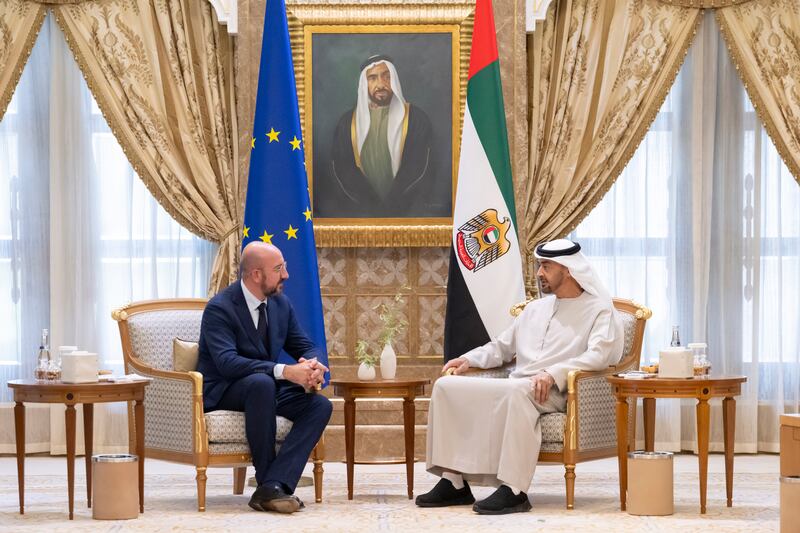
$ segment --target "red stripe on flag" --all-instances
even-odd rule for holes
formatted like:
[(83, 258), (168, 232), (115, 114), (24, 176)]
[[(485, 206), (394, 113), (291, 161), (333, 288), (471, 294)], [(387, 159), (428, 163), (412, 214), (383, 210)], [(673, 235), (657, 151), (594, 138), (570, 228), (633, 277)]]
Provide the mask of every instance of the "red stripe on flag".
[(498, 59), (495, 25), (494, 25), (492, 4), (491, 0), (477, 0), (474, 22), (468, 79), (486, 66)]

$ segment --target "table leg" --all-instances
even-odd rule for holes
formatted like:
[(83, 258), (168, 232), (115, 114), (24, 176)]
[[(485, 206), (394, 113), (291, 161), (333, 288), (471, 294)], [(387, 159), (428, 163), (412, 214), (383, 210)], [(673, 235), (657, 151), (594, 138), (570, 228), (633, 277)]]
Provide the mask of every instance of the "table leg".
[(21, 402), (16, 402), (14, 410), (15, 420), (15, 435), (17, 462), (18, 484), (19, 508), (20, 514), (24, 514), (24, 473), (25, 451), (25, 405)]
[(726, 481), (727, 506), (732, 508), (733, 481), (734, 463), (734, 446), (735, 424), (735, 415), (736, 403), (734, 398), (730, 397), (725, 397), (722, 402), (723, 412), (724, 443), (725, 457)]
[(710, 408), (707, 400), (700, 398), (696, 407), (698, 452), (701, 514), (706, 514), (706, 509), (707, 477), (708, 463), (709, 428)]
[(405, 447), (406, 470), (407, 478), (407, 490), (409, 499), (413, 499), (414, 475), (414, 464), (415, 418), (415, 408), (413, 399), (405, 398), (403, 402), (404, 427)]
[(144, 406), (142, 400), (136, 400), (134, 407), (134, 412), (136, 431), (136, 453), (138, 457), (139, 479), (139, 495), (140, 513), (144, 513), (144, 463), (145, 459), (144, 438)]
[(643, 415), (645, 439), (645, 451), (654, 451), (654, 437), (655, 429), (656, 407), (656, 398), (643, 398)]
[(86, 479), (87, 497), (87, 506), (91, 509), (92, 493), (92, 467), (93, 441), (93, 403), (83, 404), (83, 422), (84, 432), (85, 454)]
[(69, 508), (69, 519), (73, 520), (74, 500), (74, 478), (76, 419), (76, 412), (74, 404), (67, 404), (65, 411), (66, 441), (67, 455), (68, 498)]
[(345, 442), (346, 454), (347, 476), (348, 500), (352, 500), (353, 498), (354, 453), (355, 403), (354, 398), (345, 398), (344, 405), (345, 431)]
[(620, 508), (622, 511), (626, 510), (627, 471), (628, 433), (628, 407), (627, 398), (621, 397), (617, 397), (616, 411), (618, 459), (619, 473), (620, 497)]

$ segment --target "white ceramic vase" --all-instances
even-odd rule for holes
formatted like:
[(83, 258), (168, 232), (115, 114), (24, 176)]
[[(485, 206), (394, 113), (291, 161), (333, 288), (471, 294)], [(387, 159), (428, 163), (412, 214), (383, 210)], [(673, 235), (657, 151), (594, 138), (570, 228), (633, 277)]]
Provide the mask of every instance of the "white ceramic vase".
[(369, 366), (364, 363), (360, 363), (357, 373), (359, 380), (365, 381), (370, 380), (374, 380), (376, 376), (375, 366)]
[(380, 365), (381, 375), (383, 379), (394, 379), (396, 374), (397, 361), (396, 354), (391, 344), (387, 342), (382, 351), (380, 357)]

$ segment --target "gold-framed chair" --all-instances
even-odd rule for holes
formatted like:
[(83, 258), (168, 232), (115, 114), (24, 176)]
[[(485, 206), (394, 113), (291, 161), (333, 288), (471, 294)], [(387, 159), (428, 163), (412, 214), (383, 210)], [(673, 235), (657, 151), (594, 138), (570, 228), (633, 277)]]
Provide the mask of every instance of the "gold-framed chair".
[[(199, 340), (201, 317), (208, 300), (178, 298), (133, 302), (113, 311), (112, 318), (118, 322), (126, 372), (133, 372), (151, 378), (145, 397), (145, 457), (192, 465), (196, 467), (197, 498), (198, 511), (205, 511), (207, 467), (233, 467), (233, 494), (243, 494), (247, 466), (251, 464), (251, 457), (246, 438), (243, 412), (219, 411), (203, 413), (203, 376), (197, 371), (182, 372), (173, 369), (173, 341), (176, 337), (190, 342)], [(324, 443), (322, 438), (312, 452), (313, 469), (316, 503), (321, 502), (324, 453)], [(277, 416), (276, 449), (280, 446), (292, 425), (291, 421)], [(128, 425), (130, 449), (135, 449), (135, 424), (129, 405)]]
[[(626, 299), (614, 298), (613, 302), (624, 324), (624, 342), (623, 355), (617, 364), (599, 371), (572, 370), (568, 375), (566, 412), (545, 414), (540, 419), (542, 430), (542, 442), (537, 463), (565, 465), (566, 509), (574, 509), (575, 468), (578, 463), (592, 460), (617, 456), (616, 419), (616, 398), (613, 394), (611, 385), (605, 380), (606, 376), (639, 367), (646, 321), (653, 315), (647, 307)], [(499, 368), (489, 369), (470, 369), (466, 375), (482, 377), (506, 378), (514, 368), (514, 361)], [(635, 430), (636, 402), (629, 404), (629, 446), (632, 450)], [(531, 300), (513, 306), (510, 313), (516, 318)]]

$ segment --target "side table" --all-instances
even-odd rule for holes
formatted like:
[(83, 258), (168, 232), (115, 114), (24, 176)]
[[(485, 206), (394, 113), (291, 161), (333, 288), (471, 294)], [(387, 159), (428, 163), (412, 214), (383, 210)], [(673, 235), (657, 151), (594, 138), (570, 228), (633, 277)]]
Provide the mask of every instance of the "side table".
[(743, 376), (701, 376), (693, 378), (666, 378), (628, 379), (617, 376), (610, 376), (606, 378), (613, 388), (613, 392), (617, 398), (616, 416), (620, 488), (620, 502), (621, 510), (626, 510), (628, 433), (628, 398), (642, 397), (645, 435), (645, 451), (654, 451), (655, 407), (656, 398), (694, 398), (698, 400), (696, 409), (700, 495), (700, 513), (705, 515), (707, 480), (710, 406), (707, 401), (714, 397), (724, 397), (722, 407), (723, 417), (726, 481), (727, 507), (732, 507), (733, 477), (733, 461), (735, 422), (735, 396), (741, 395), (741, 385), (748, 379)]
[(16, 447), (20, 514), (24, 514), (25, 402), (38, 403), (63, 403), (66, 407), (65, 412), (69, 513), (69, 519), (73, 520), (74, 498), (74, 477), (76, 418), (75, 404), (83, 404), (86, 477), (87, 491), (87, 506), (91, 508), (92, 492), (91, 466), (93, 441), (93, 405), (97, 403), (133, 401), (136, 431), (136, 453), (139, 458), (139, 496), (140, 512), (143, 512), (144, 438), (144, 391), (148, 381), (114, 382), (105, 382), (78, 384), (72, 384), (57, 382), (40, 382), (33, 380), (10, 380), (7, 385), (14, 391), (14, 402)]
[(355, 413), (356, 399), (375, 399), (392, 398), (403, 399), (404, 430), (405, 444), (405, 462), (406, 466), (408, 499), (413, 499), (414, 425), (415, 412), (414, 401), (417, 396), (423, 394), (425, 385), (430, 385), (430, 379), (396, 379), (390, 380), (380, 379), (371, 381), (349, 380), (330, 380), (333, 386), (334, 394), (344, 398), (345, 439), (347, 473), (348, 499), (353, 500), (353, 488), (355, 436)]

